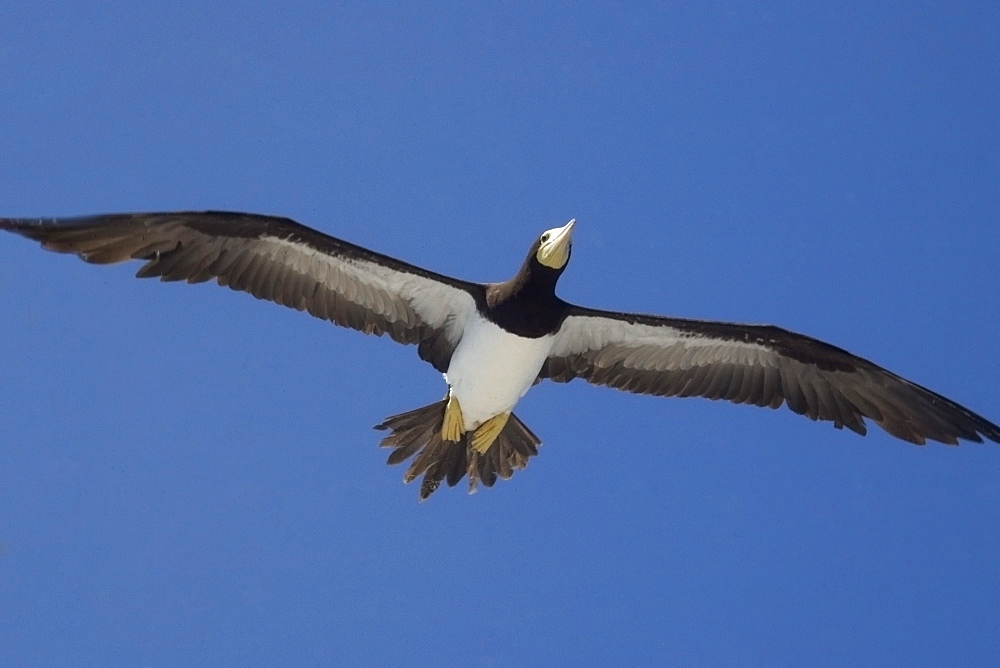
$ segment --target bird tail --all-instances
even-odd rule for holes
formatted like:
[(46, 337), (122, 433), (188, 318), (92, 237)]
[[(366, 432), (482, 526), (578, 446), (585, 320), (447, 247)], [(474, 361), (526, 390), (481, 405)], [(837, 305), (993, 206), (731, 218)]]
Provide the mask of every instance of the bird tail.
[(469, 492), (474, 493), (480, 481), (485, 487), (492, 487), (497, 478), (509, 479), (515, 470), (525, 469), (529, 458), (537, 454), (541, 441), (513, 413), (487, 452), (482, 455), (469, 444), (471, 434), (463, 434), (458, 442), (443, 441), (441, 433), (447, 399), (407, 412), (391, 416), (374, 428), (380, 430), (391, 430), (390, 434), (380, 441), (379, 447), (393, 448), (386, 463), (393, 466), (414, 457), (412, 464), (403, 476), (406, 484), (423, 475), (419, 495), (421, 501), (427, 499), (438, 487), (444, 479), (449, 486), (455, 486), (467, 474), (469, 481)]

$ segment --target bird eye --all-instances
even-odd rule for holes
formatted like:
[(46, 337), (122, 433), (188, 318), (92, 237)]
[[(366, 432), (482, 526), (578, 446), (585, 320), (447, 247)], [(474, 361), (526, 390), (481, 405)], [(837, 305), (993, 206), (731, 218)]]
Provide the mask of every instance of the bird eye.
[(550, 233), (546, 231), (541, 237), (541, 242), (543, 242), (543, 243), (548, 241), (550, 237)]

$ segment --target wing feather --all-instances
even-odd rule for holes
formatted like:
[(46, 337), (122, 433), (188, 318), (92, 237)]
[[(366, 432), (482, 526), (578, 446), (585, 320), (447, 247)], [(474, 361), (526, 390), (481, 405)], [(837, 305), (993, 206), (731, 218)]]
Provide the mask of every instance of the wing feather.
[(563, 383), (580, 377), (592, 383), (642, 394), (685, 397), (696, 396), (777, 408), (782, 405), (813, 420), (827, 421), (865, 435), (867, 417), (893, 436), (921, 445), (929, 439), (955, 445), (960, 438), (981, 443), (984, 437), (1000, 443), (1000, 428), (965, 407), (848, 352), (812, 338), (772, 326), (709, 322), (610, 312), (570, 306), (539, 377)]
[(41, 242), (45, 249), (76, 254), (89, 263), (108, 264), (134, 259), (146, 261), (137, 272), (138, 277), (158, 277), (164, 281), (202, 282), (214, 279), (217, 283), (366, 333), (385, 334), (403, 344), (417, 344), (419, 355), (444, 372), (468, 317), (475, 312), (484, 286), (437, 274), (329, 236), (285, 218), (226, 212), (186, 212), (178, 213), (123, 214), (50, 220), (0, 219), (0, 227)]

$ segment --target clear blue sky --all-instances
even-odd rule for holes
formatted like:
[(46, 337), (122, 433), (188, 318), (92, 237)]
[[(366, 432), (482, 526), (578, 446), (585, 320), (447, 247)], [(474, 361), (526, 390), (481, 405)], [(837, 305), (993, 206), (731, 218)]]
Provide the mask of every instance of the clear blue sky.
[[(704, 401), (637, 397), (576, 383), (535, 387), (516, 411), (545, 443), (526, 471), (475, 495), (444, 488), (423, 505), (376, 446), (381, 418), (440, 398), (444, 381), (414, 351), (223, 289), (134, 280), (135, 265), (99, 269), (6, 234), (0, 242), (0, 663), (359, 663), (481, 666), (755, 662), (785, 664), (983, 664), (1000, 658), (1000, 445), (910, 447), (876, 430), (865, 439), (792, 414)], [(1000, 86), (1000, 8), (994, 2), (845, 3), (580, 4), (304, 3), (110, 4), (21, 2), (0, 7), (0, 215), (17, 216), (214, 208), (276, 213), (433, 269), (476, 280), (503, 280), (516, 269), (535, 234), (577, 217), (573, 260), (559, 287), (564, 299), (598, 307), (777, 324), (834, 342), (1000, 421)]]

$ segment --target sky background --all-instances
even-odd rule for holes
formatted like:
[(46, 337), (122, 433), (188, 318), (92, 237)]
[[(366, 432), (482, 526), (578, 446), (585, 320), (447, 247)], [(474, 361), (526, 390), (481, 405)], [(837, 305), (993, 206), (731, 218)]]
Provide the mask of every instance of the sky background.
[[(685, 663), (971, 665), (1000, 661), (1000, 445), (914, 448), (873, 428), (867, 439), (792, 414), (704, 401), (637, 397), (578, 382), (534, 387), (516, 412), (545, 442), (526, 470), (474, 495), (443, 487), (424, 505), (376, 446), (380, 419), (439, 399), (442, 378), (410, 349), (219, 288), (134, 280), (136, 266), (94, 267), (7, 234), (0, 243), (0, 664), (390, 664), (488, 666)], [(210, 3), (120, 4), (21, 2), (0, 5), (0, 216), (28, 216), (212, 208), (277, 214), (438, 271), (485, 282), (509, 277), (538, 233), (577, 217), (573, 259), (559, 286), (562, 298), (594, 307), (774, 324), (824, 338), (1000, 421), (1000, 86), (1000, 7), (994, 2), (884, 3), (545, 3)]]

